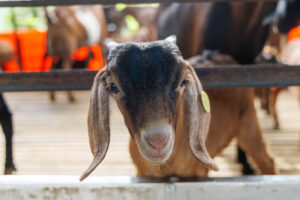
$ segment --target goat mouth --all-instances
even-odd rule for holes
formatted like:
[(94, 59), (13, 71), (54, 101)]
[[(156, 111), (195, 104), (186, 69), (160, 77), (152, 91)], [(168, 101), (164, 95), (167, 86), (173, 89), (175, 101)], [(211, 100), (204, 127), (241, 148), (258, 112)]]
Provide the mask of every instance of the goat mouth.
[(172, 152), (173, 146), (173, 144), (172, 139), (171, 141), (169, 137), (167, 142), (162, 149), (159, 150), (152, 146), (153, 145), (145, 144), (145, 150), (141, 151), (142, 154), (144, 158), (150, 162), (159, 164), (160, 163), (165, 162), (170, 156)]
[(159, 164), (166, 161), (168, 158), (169, 157), (167, 153), (163, 153), (165, 154), (159, 154), (155, 155), (153, 154), (149, 154), (146, 156), (144, 156), (146, 160), (150, 161), (150, 162)]

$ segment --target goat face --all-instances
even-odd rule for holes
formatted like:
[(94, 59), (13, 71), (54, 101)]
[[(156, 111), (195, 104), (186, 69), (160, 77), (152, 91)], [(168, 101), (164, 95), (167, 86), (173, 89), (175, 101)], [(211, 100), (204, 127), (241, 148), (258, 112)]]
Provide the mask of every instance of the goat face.
[(105, 155), (109, 144), (109, 119), (108, 96), (112, 96), (116, 101), (120, 110), (123, 115), (125, 123), (131, 135), (136, 142), (139, 150), (145, 159), (154, 164), (164, 163), (170, 156), (174, 147), (176, 129), (180, 129), (187, 132), (190, 147), (193, 153), (199, 161), (209, 168), (215, 169), (216, 168), (205, 147), (205, 142), (209, 124), (210, 116), (209, 112), (205, 112), (200, 100), (202, 89), (201, 85), (193, 69), (188, 63), (184, 61), (176, 44), (176, 39), (174, 35), (164, 40), (141, 44), (133, 43), (127, 43), (119, 44), (110, 42), (108, 45), (109, 53), (107, 66), (104, 70), (100, 71), (96, 77), (93, 85), (89, 117), (88, 121), (89, 127), (90, 144), (94, 157), (94, 161), (82, 177), (82, 179), (89, 175), (97, 165), (101, 162)]
[(108, 71), (111, 73), (107, 80), (111, 91), (124, 117), (127, 126), (131, 135), (135, 140), (141, 153), (148, 161), (156, 163), (163, 162), (170, 156), (174, 142), (174, 131), (176, 123), (176, 109), (178, 97), (183, 93), (180, 85), (183, 75), (184, 63), (175, 44), (169, 41), (160, 41), (152, 43), (148, 43), (140, 45), (132, 43), (114, 46), (108, 58)]

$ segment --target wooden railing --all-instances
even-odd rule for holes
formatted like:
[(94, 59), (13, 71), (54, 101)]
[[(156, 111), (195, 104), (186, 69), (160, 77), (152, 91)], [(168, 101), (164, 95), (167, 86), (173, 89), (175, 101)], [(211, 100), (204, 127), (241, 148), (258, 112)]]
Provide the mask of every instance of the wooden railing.
[[(281, 87), (295, 85), (300, 85), (300, 66), (276, 66), (268, 65), (270, 66), (256, 65), (245, 65), (242, 67), (232, 65), (234, 66), (222, 66), (197, 69), (196, 71), (205, 88), (219, 88), (242, 87), (260, 87), (277, 86)], [(0, 73), (0, 92), (15, 91), (33, 91), (56, 90), (88, 90), (92, 87), (93, 78), (97, 72), (96, 71), (80, 70), (74, 70), (70, 71), (56, 71), (33, 73)]]
[[(223, 0), (0, 0), (0, 7), (15, 7), (34, 6), (38, 6), (59, 5), (79, 5), (94, 4), (111, 5), (119, 3), (133, 4), (146, 3), (160, 3), (181, 2), (218, 2), (225, 1)], [(236, 1), (242, 2), (257, 1), (275, 1), (277, 0), (224, 0), (227, 1), (233, 2)]]
[[(211, 88), (244, 87), (288, 86), (295, 85), (300, 85), (300, 66), (283, 66), (261, 65), (249, 65), (241, 67), (233, 66), (227, 66), (206, 68), (202, 68), (197, 70), (199, 77), (203, 83), (204, 87)], [(9, 91), (31, 91), (54, 90), (89, 90), (96, 72), (83, 70), (75, 70), (73, 71), (57, 71), (34, 73), (0, 73), (0, 92)], [(156, 3), (179, 2), (218, 2), (222, 0), (0, 0), (0, 7), (29, 6), (65, 5), (86, 4), (104, 4), (102, 5), (121, 3)], [(237, 1), (241, 2), (256, 1), (258, 0), (227, 0), (225, 1)], [(275, 1), (273, 0), (259, 0), (260, 1)]]

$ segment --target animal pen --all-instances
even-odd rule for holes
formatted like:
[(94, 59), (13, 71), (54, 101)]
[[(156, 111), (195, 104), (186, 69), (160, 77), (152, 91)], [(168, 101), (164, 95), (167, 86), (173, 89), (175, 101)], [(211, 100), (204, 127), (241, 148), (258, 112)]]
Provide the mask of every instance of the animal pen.
[[(262, 176), (227, 178), (206, 178), (180, 179), (172, 178), (168, 179), (150, 178), (112, 177), (90, 177), (83, 182), (79, 182), (79, 176), (0, 176), (0, 199), (101, 199), (176, 199), (253, 199), (257, 198), (264, 199), (297, 199), (300, 194), (300, 176), (295, 175), (291, 176), (280, 175), (274, 176)], [(300, 85), (300, 66), (296, 66), (248, 65), (241, 67), (233, 65), (223, 67), (208, 67), (195, 70), (201, 80), (205, 88), (262, 87), (280, 87)], [(55, 71), (32, 73), (0, 73), (0, 92), (48, 91), (81, 90), (90, 90), (92, 85), (93, 79), (97, 72), (85, 70), (63, 71)], [(158, 3), (181, 2), (219, 2), (222, 0), (101, 0), (0, 0), (0, 7), (17, 7), (34, 6), (100, 4), (106, 5), (120, 3)], [(271, 0), (226, 0), (243, 2), (250, 1), (273, 1)]]

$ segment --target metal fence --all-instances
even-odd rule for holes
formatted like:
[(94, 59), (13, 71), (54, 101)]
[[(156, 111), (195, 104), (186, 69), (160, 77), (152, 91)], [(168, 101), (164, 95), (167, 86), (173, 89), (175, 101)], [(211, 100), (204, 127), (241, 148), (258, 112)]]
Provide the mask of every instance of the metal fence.
[(94, 4), (111, 5), (119, 3), (133, 4), (146, 3), (160, 3), (181, 2), (217, 2), (228, 1), (232, 2), (236, 1), (240, 2), (259, 1), (278, 1), (276, 0), (0, 0), (0, 7), (15, 7), (20, 6), (18, 7), (29, 6), (37, 6), (58, 5), (79, 5)]
[[(292, 66), (256, 65), (247, 65), (242, 67), (234, 66), (213, 67), (197, 69), (197, 73), (203, 84), (207, 88), (249, 87), (287, 86), (296, 85), (300, 85), (300, 66)], [(90, 89), (96, 72), (84, 70), (75, 70), (71, 71), (56, 71), (33, 73), (0, 73), (0, 92), (11, 91), (32, 91), (55, 90), (86, 90)], [(180, 2), (219, 2), (223, 0), (0, 0), (0, 7), (33, 6), (62, 5), (68, 5), (99, 4), (108, 5), (106, 4), (127, 3), (157, 3)], [(258, 1), (275, 1), (273, 0), (225, 0), (228, 1), (237, 1), (241, 2)]]

